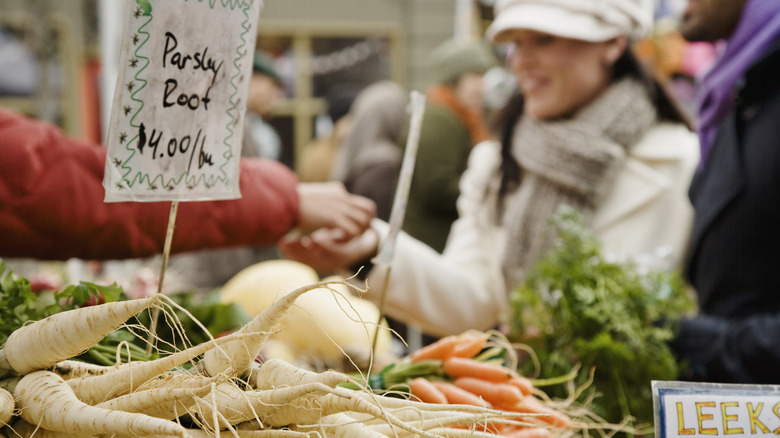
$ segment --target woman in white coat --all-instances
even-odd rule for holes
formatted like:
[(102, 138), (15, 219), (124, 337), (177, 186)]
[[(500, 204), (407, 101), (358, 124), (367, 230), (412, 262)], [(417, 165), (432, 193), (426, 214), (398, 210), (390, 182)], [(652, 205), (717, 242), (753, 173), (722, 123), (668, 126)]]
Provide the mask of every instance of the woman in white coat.
[[(544, 237), (549, 218), (561, 204), (575, 207), (584, 215), (601, 240), (605, 253), (616, 258), (636, 258), (664, 253), (670, 268), (682, 259), (693, 216), (686, 192), (698, 160), (698, 142), (683, 114), (636, 60), (630, 47), (632, 39), (642, 36), (652, 24), (652, 2), (648, 0), (497, 0), (495, 19), (486, 34), (495, 43), (509, 43), (508, 65), (518, 80), (520, 94), (506, 108), (500, 142), (483, 142), (473, 149), (467, 171), (461, 179), (461, 194), (458, 201), (459, 218), (453, 225), (445, 251), (441, 255), (401, 232), (397, 239), (389, 282), (385, 282), (386, 269), (369, 269), (367, 298), (379, 301), (384, 294), (384, 312), (393, 318), (419, 326), (423, 332), (438, 336), (494, 327), (508, 318), (507, 294), (519, 284), (550, 241)], [(360, 237), (344, 243), (332, 235), (321, 233), (280, 244), (285, 255), (324, 271), (338, 271), (364, 264), (375, 256), (387, 234), (388, 225), (376, 220), (370, 230)]]

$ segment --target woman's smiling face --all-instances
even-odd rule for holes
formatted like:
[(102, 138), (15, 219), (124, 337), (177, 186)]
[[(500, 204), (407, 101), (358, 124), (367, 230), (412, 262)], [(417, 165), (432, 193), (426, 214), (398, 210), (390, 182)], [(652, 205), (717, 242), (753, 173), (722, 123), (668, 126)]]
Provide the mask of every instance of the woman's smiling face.
[(533, 30), (517, 29), (512, 32), (512, 47), (508, 65), (517, 78), (525, 103), (525, 113), (542, 120), (569, 116), (587, 104), (607, 88), (610, 82), (614, 63), (625, 50), (626, 40), (622, 37), (603, 42), (590, 42), (559, 37)]

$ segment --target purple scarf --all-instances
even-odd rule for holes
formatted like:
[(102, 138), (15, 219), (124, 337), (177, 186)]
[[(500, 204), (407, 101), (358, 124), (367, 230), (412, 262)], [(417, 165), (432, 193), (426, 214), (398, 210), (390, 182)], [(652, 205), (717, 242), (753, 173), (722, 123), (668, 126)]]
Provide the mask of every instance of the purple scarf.
[(741, 18), (734, 32), (727, 42), (725, 50), (713, 66), (701, 80), (697, 96), (699, 123), (698, 128), (701, 146), (701, 160), (702, 166), (712, 146), (718, 125), (722, 118), (733, 106), (732, 91), (738, 80), (767, 47), (780, 33), (780, 0), (747, 0)]

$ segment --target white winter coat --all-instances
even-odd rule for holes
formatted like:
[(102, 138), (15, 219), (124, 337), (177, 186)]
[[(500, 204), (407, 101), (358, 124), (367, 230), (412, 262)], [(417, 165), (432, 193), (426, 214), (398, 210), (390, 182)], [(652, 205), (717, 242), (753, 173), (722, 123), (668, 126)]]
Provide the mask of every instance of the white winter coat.
[[(490, 183), (499, 171), (501, 145), (491, 141), (478, 144), (470, 155), (468, 167), (460, 182), (461, 193), (458, 202), (459, 218), (453, 225), (444, 253), (440, 254), (404, 233), (398, 235), (390, 270), (391, 276), (386, 284), (387, 265), (374, 266), (368, 277), (368, 298), (380, 302), (382, 286), (388, 285), (383, 312), (397, 320), (419, 326), (423, 332), (438, 336), (461, 333), (468, 329), (484, 330), (496, 326), (510, 316), (507, 298), (509, 290), (500, 273), (505, 231), (495, 219), (497, 191)], [(613, 191), (595, 212), (592, 225), (601, 240), (604, 254), (617, 258), (635, 258), (660, 254), (666, 254), (667, 267), (679, 265), (683, 258), (693, 217), (693, 211), (687, 195), (687, 190), (699, 157), (697, 136), (682, 125), (663, 123), (653, 128), (631, 149)], [(377, 220), (372, 226), (385, 238), (387, 234), (388, 224)]]

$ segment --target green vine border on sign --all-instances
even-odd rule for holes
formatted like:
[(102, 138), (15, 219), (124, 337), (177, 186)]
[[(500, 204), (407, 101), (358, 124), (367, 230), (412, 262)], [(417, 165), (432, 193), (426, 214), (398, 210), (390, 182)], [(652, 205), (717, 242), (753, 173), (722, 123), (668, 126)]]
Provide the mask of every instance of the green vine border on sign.
[[(244, 16), (241, 26), (242, 30), (240, 34), (241, 42), (236, 48), (235, 55), (232, 59), (233, 73), (229, 82), (232, 92), (229, 99), (231, 106), (225, 113), (230, 117), (226, 127), (228, 133), (222, 141), (226, 151), (222, 154), (223, 160), (219, 167), (219, 175), (203, 175), (188, 178), (186, 182), (189, 189), (203, 183), (208, 190), (220, 183), (227, 184), (231, 177), (225, 169), (233, 156), (230, 141), (236, 133), (234, 129), (238, 124), (241, 116), (237, 113), (240, 102), (238, 98), (239, 91), (237, 80), (242, 76), (240, 63), (252, 45), (253, 40), (248, 40), (247, 35), (252, 27), (249, 12), (255, 0), (207, 0), (211, 10), (218, 6), (233, 10), (240, 9)], [(129, 88), (130, 100), (137, 104), (129, 123), (130, 127), (138, 129), (140, 125), (136, 119), (143, 110), (144, 101), (136, 96), (148, 85), (144, 73), (151, 61), (142, 52), (151, 35), (145, 30), (153, 20), (151, 0), (136, 0), (136, 8), (133, 12), (133, 19), (144, 20), (133, 35), (134, 55), (131, 65), (137, 63), (139, 67), (133, 78), (134, 82), (120, 85)], [(138, 139), (138, 133), (128, 140), (125, 133), (120, 133), (120, 143), (125, 143), (125, 149), (131, 154), (118, 165), (122, 170), (121, 180), (118, 184), (123, 188), (131, 188), (138, 184), (146, 183), (150, 189), (155, 190), (159, 187), (171, 189), (181, 183), (188, 175), (187, 170), (175, 178), (170, 178), (167, 182), (162, 172), (154, 175), (139, 171), (132, 175), (133, 167), (126, 165), (135, 156), (137, 149), (133, 146)], [(132, 111), (132, 107), (128, 105), (121, 110), (127, 115)], [(192, 0), (203, 4), (205, 0)], [(186, 3), (191, 0), (182, 0)]]

